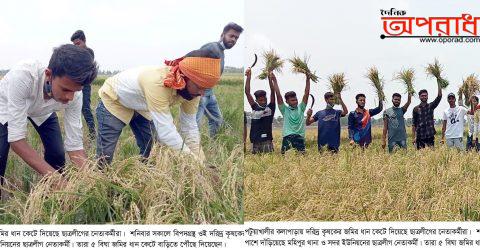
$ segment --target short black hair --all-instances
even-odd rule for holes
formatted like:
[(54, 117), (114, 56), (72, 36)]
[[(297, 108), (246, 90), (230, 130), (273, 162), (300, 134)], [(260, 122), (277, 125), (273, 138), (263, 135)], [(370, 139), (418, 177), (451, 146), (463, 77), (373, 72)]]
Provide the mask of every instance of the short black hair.
[(330, 98), (334, 96), (334, 93), (330, 92), (326, 92), (324, 95), (324, 99), (326, 99)]
[(366, 98), (366, 96), (362, 93), (358, 93), (360, 94), (357, 94), (355, 98), (356, 100), (357, 102), (359, 98), (362, 97)]
[(421, 89), (423, 90), (420, 90), (418, 94), (419, 96), (424, 93), (427, 93), (428, 95), (428, 91), (425, 89)]
[(296, 93), (293, 91), (288, 91), (290, 92), (286, 92), (284, 96), (285, 96), (285, 100), (288, 100), (289, 98), (296, 97)]
[(75, 31), (71, 37), (71, 39), (72, 43), (74, 40), (79, 39), (83, 41), (84, 42), (86, 42), (86, 38), (84, 32), (82, 30), (78, 30), (76, 31)]
[(258, 90), (254, 92), (254, 95), (256, 99), (260, 98), (261, 97), (266, 97), (266, 91), (262, 90)]
[(231, 29), (232, 29), (240, 33), (244, 32), (243, 31), (243, 28), (239, 25), (233, 22), (231, 22), (227, 24), (224, 28), (222, 34), (224, 34), (230, 30)]
[(98, 71), (98, 67), (92, 56), (88, 50), (84, 48), (79, 47), (72, 44), (66, 44), (55, 48), (49, 62), (48, 68), (52, 71), (52, 77), (59, 77), (66, 76), (75, 82), (82, 85), (90, 84), (96, 77)]
[(214, 50), (204, 49), (198, 49), (200, 50), (195, 50), (191, 51), (184, 56), (187, 57), (200, 57), (211, 58), (220, 59), (221, 57), (221, 56), (218, 52)]
[(392, 95), (392, 100), (394, 97), (398, 97), (401, 98), (402, 97), (399, 93), (395, 93)]
[(479, 100), (478, 96), (474, 95), (472, 96), (478, 103), (479, 101)]

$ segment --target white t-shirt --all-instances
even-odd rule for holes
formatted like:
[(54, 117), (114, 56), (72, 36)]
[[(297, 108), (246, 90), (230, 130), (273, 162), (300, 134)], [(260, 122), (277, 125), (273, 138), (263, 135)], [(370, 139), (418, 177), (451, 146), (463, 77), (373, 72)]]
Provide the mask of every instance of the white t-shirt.
[(59, 103), (53, 99), (45, 100), (43, 89), (45, 78), (44, 72), (46, 68), (40, 62), (32, 60), (27, 60), (19, 63), (12, 68), (4, 77), (0, 82), (0, 122), (3, 126), (8, 122), (8, 142), (14, 142), (26, 138), (27, 134), (27, 119), (29, 116), (38, 127), (54, 112), (65, 109), (64, 117), (65, 137), (64, 144), (66, 151), (74, 151), (83, 149), (81, 113), (82, 101), (82, 91), (76, 92), (73, 100), (66, 104)]
[(467, 114), (468, 110), (468, 109), (462, 106), (457, 106), (453, 108), (449, 108), (445, 110), (443, 116), (443, 120), (447, 122), (446, 125), (445, 137), (449, 139), (452, 138), (459, 138), (463, 137), (464, 128), (465, 120), (465, 115)]

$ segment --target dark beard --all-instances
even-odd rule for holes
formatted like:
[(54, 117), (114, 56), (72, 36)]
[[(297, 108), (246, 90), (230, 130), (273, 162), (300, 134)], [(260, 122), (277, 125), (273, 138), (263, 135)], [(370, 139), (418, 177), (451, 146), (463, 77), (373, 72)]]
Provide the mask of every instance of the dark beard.
[(178, 94), (183, 98), (189, 101), (195, 98), (196, 96), (191, 95), (187, 90), (188, 89), (184, 88), (180, 90), (177, 90), (177, 94)]
[(223, 42), (222, 40), (224, 46), (225, 46), (226, 49), (230, 49), (235, 45), (231, 45), (227, 43), (225, 39), (223, 39)]

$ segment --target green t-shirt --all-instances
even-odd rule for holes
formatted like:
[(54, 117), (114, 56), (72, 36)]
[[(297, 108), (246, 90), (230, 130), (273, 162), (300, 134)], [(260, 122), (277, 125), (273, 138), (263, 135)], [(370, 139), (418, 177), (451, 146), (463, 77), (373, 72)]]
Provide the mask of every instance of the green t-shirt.
[(304, 114), (307, 105), (302, 102), (295, 108), (293, 108), (284, 104), (280, 105), (279, 109), (282, 114), (284, 119), (283, 126), (283, 137), (293, 134), (302, 135), (300, 136), (305, 137), (305, 129)]
[(403, 110), (401, 107), (395, 108), (396, 107), (392, 107), (384, 111), (384, 119), (387, 119), (388, 125), (388, 139), (389, 143), (401, 141), (405, 141), (407, 138), (405, 123), (404, 114)]

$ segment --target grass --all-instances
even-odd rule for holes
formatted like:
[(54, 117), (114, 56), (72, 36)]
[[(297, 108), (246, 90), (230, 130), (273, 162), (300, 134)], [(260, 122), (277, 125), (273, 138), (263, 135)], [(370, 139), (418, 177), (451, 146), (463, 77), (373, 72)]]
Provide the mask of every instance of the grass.
[(316, 128), (306, 130), (307, 153), (302, 156), (290, 150), (284, 157), (278, 152), (281, 144), (281, 131), (274, 130), (275, 153), (262, 156), (247, 154), (245, 160), (245, 220), (264, 221), (459, 221), (480, 220), (480, 167), (478, 152), (459, 152), (441, 145), (437, 134), (435, 149), (415, 150), (411, 142), (411, 134), (408, 138), (408, 149), (389, 154), (381, 148), (381, 127), (374, 127), (373, 132), (373, 143), (364, 151), (359, 148), (353, 148), (348, 145), (347, 130), (342, 130), (342, 140), (339, 154), (319, 153), (316, 148)]
[[(129, 127), (125, 127), (117, 145), (113, 163), (104, 173), (97, 169), (94, 161), (95, 143), (84, 141), (87, 153), (91, 159), (89, 166), (83, 172), (70, 165), (67, 166), (66, 175), (69, 180), (68, 184), (60, 191), (52, 191), (52, 184), (58, 176), (50, 179), (42, 179), (16, 155), (11, 151), (8, 160), (6, 178), (10, 183), (4, 187), (10, 191), (9, 198), (0, 203), (0, 224), (101, 224), (105, 223), (122, 224), (138, 223), (147, 224), (236, 223), (243, 223), (243, 151), (240, 144), (243, 125), (242, 111), (243, 107), (241, 96), (244, 76), (232, 74), (222, 80), (215, 90), (216, 96), (222, 110), (225, 124), (216, 138), (209, 138), (206, 120), (201, 127), (202, 144), (207, 160), (205, 165), (197, 163), (188, 157), (184, 157), (166, 148), (156, 144), (147, 163), (142, 163), (138, 157), (139, 150), (135, 143), (135, 139)], [(28, 141), (41, 155), (43, 151), (41, 141), (29, 123)], [(95, 82), (92, 91), (92, 110), (94, 113), (98, 100), (98, 90), (105, 77), (100, 77)], [(84, 136), (88, 133), (84, 123)], [(178, 112), (173, 112), (175, 118)]]

